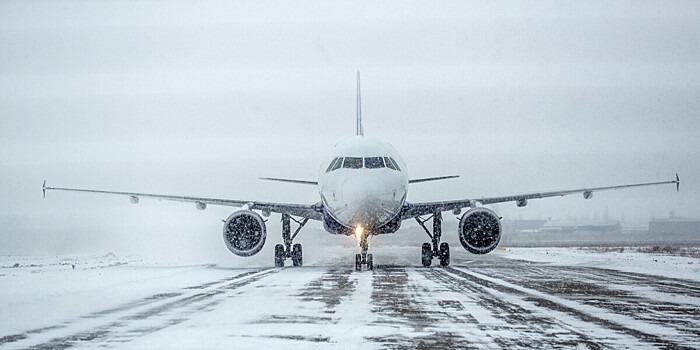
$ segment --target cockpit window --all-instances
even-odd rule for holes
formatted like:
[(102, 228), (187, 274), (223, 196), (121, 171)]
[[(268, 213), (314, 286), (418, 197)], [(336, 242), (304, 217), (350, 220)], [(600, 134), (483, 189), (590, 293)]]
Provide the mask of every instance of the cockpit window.
[(363, 168), (374, 169), (387, 167), (391, 169), (400, 171), (400, 168), (394, 159), (389, 157), (344, 157), (337, 157), (332, 160), (327, 169), (326, 172), (334, 171), (340, 168), (358, 169)]
[(331, 169), (332, 171), (335, 164), (339, 159), (338, 157), (337, 157), (333, 159), (329, 165), (326, 171), (327, 172), (331, 171)]
[(371, 168), (369, 169), (378, 168), (382, 168), (385, 166), (382, 157), (365, 157), (364, 160), (364, 164), (365, 168)]
[(333, 171), (338, 169), (342, 166), (343, 160), (342, 156), (341, 158), (340, 156), (332, 165), (331, 169), (329, 170)]
[(397, 170), (397, 169), (390, 159), (389, 157), (384, 157), (384, 161), (385, 161), (387, 167), (393, 170)]
[(395, 168), (395, 170), (401, 171), (401, 169), (398, 164), (393, 158), (389, 157), (389, 159), (394, 166)]
[(358, 169), (363, 167), (363, 158), (355, 157), (345, 157), (344, 160), (343, 164), (343, 168), (347, 168)]

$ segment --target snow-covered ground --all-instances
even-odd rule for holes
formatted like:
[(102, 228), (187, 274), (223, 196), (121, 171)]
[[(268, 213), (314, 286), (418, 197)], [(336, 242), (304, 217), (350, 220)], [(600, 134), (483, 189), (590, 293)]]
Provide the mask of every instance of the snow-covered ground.
[(352, 266), (353, 248), (328, 248), (316, 250), (303, 268), (240, 267), (209, 264), (182, 265), (160, 263), (136, 257), (113, 256), (0, 257), (0, 348), (129, 348), (324, 348), (390, 349), (403, 348), (491, 349), (510, 348), (700, 348), (700, 282), (697, 275), (698, 258), (641, 253), (629, 249), (607, 252), (569, 248), (523, 248), (499, 250), (483, 257), (455, 252), (451, 268), (418, 267), (419, 247), (383, 247), (372, 248), (378, 268), (372, 272), (354, 272)]
[[(542, 262), (573, 266), (584, 266), (661, 276), (674, 278), (689, 279), (700, 282), (700, 260), (696, 257), (679, 256), (678, 254), (646, 253), (640, 252), (653, 250), (648, 248), (631, 247), (622, 247), (620, 248), (602, 248), (598, 249), (590, 248), (508, 248), (500, 256), (511, 259), (518, 259), (536, 262)], [(700, 250), (688, 248), (697, 257)]]

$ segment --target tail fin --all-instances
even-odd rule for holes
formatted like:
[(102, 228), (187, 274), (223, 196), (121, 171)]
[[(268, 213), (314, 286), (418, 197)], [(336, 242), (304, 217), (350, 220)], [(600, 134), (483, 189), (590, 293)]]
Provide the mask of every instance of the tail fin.
[(357, 136), (364, 136), (363, 128), (362, 124), (361, 105), (360, 81), (360, 73), (358, 69), (357, 74), (357, 113), (356, 130)]

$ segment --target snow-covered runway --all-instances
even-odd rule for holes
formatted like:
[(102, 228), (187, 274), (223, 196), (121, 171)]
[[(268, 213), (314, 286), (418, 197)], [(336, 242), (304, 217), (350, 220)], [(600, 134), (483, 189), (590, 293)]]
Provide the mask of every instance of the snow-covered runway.
[[(349, 261), (325, 258), (302, 268), (225, 268), (215, 265), (164, 266), (133, 259), (112, 257), (86, 258), (75, 266), (58, 258), (29, 258), (15, 267), (16, 258), (3, 258), (0, 271), (0, 348), (58, 349), (71, 348), (251, 348), (255, 347), (392, 349), (403, 348), (495, 348), (700, 348), (700, 282), (697, 277), (673, 278), (659, 276), (659, 269), (647, 273), (633, 272), (613, 255), (595, 254), (584, 260), (580, 251), (556, 249), (554, 261), (538, 261), (537, 254), (499, 252), (485, 257), (457, 256), (449, 268), (424, 268), (411, 264), (417, 249), (387, 248), (375, 251), (379, 265), (374, 272), (354, 272)], [(698, 258), (679, 258), (688, 272), (697, 271)], [(638, 258), (660, 263), (656, 257), (639, 254)]]

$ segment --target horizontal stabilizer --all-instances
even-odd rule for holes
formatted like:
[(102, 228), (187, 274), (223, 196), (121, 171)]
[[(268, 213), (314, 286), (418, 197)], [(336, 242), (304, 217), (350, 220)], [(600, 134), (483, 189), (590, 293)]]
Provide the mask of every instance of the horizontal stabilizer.
[(450, 176), (445, 176), (435, 177), (425, 178), (413, 179), (409, 180), (409, 183), (415, 183), (433, 181), (447, 179), (456, 178), (460, 176), (458, 175), (448, 175)]
[(312, 185), (318, 185), (318, 182), (314, 181), (301, 180), (289, 179), (278, 178), (260, 177), (260, 179), (267, 180), (285, 182), (301, 184)]

